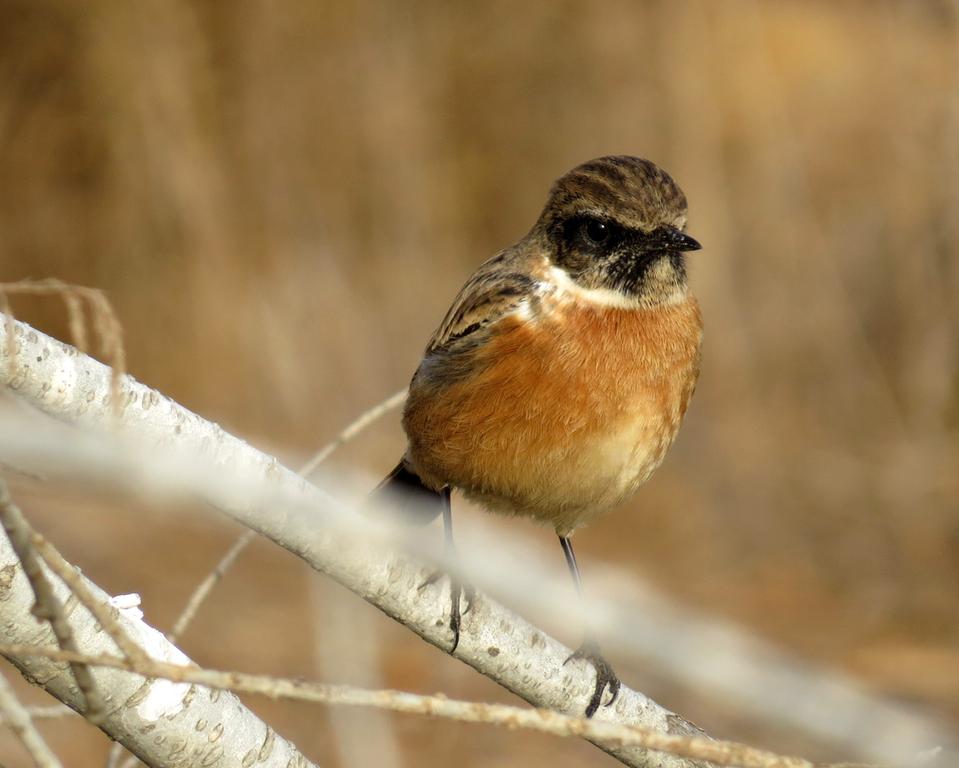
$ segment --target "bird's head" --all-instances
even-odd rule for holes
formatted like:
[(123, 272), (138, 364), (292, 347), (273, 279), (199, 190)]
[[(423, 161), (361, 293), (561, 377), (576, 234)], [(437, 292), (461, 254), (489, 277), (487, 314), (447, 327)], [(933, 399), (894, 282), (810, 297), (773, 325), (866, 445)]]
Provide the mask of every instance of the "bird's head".
[(671, 302), (686, 294), (685, 254), (702, 246), (685, 232), (687, 205), (685, 196), (670, 176), (652, 162), (631, 156), (607, 156), (590, 161), (571, 170), (554, 183), (543, 211), (531, 234), (543, 247), (552, 266), (581, 288), (621, 296), (624, 301), (650, 307)]

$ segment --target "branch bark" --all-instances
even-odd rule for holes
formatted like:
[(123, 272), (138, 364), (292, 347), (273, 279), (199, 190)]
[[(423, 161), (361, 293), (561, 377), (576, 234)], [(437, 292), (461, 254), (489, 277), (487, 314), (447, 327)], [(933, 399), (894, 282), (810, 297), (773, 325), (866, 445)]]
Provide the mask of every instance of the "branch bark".
[[(199, 765), (220, 764), (270, 766), (274, 768), (307, 768), (314, 765), (242, 704), (233, 693), (197, 686), (147, 678), (116, 669), (85, 667), (105, 697), (98, 727), (150, 766)], [(31, 616), (34, 594), (19, 558), (7, 536), (0, 536), (0, 643), (57, 650), (57, 640), (49, 625)], [(141, 652), (135, 657), (186, 666), (190, 660), (151, 626), (126, 612), (108, 606), (110, 596), (76, 571), (69, 577), (81, 583), (89, 598), (115, 614), (114, 620)], [(42, 563), (36, 563), (58, 604), (66, 606), (64, 620), (69, 626), (75, 649), (86, 655), (112, 654), (116, 645), (94, 616), (72, 596), (71, 590)], [(84, 697), (75, 682), (69, 664), (21, 653), (6, 656), (26, 677), (78, 712), (84, 712)]]
[[(206, 500), (231, 518), (259, 532), (308, 562), (445, 652), (450, 642), (444, 622), (438, 620), (446, 610), (445, 591), (438, 585), (418, 591), (431, 568), (409, 556), (385, 553), (382, 547), (331, 535), (322, 525), (322, 510), (330, 508), (331, 498), (270, 456), (261, 452), (170, 399), (127, 376), (120, 381), (120, 402), (111, 408), (110, 369), (69, 346), (15, 320), (0, 331), (0, 382), (38, 409), (61, 420), (102, 430), (115, 426), (157, 446), (178, 446), (202, 453), (218, 464), (227, 465), (274, 488), (278, 495), (299, 499), (296, 509), (265, 508), (242, 494), (218, 492)], [(579, 715), (593, 690), (593, 669), (584, 663), (563, 665), (571, 650), (482, 593), (478, 593), (467, 616), (455, 656), (537, 707)], [(642, 726), (675, 736), (703, 736), (702, 730), (638, 692), (624, 687), (613, 707), (601, 707), (597, 720)], [(599, 746), (626, 764), (638, 768), (690, 768), (701, 763), (632, 747)], [(10, 354), (17, 356), (11, 367)]]

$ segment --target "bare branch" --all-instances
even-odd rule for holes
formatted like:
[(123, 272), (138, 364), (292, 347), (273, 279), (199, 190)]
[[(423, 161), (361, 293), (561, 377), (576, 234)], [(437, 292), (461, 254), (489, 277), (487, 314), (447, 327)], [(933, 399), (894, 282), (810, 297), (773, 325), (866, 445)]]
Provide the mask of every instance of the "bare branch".
[[(20, 510), (12, 501), (6, 483), (0, 478), (0, 519), (10, 543), (20, 562), (34, 592), (35, 600), (32, 612), (37, 618), (48, 621), (60, 647), (65, 651), (79, 652), (62, 604), (57, 598), (51, 585), (41, 567), (31, 540), (33, 532)], [(85, 715), (93, 724), (99, 724), (102, 718), (104, 706), (103, 698), (97, 689), (89, 669), (83, 663), (70, 663), (71, 670), (85, 702)]]
[(355, 437), (375, 421), (387, 413), (403, 404), (406, 399), (408, 389), (404, 388), (362, 414), (339, 433), (336, 438), (321, 449), (298, 471), (304, 477), (309, 477), (332, 453)]
[(30, 711), (19, 702), (12, 688), (4, 676), (0, 674), (0, 714), (3, 718), (4, 724), (15, 733), (39, 768), (62, 768), (62, 764), (46, 743), (33, 724)]
[(171, 630), (167, 635), (167, 639), (173, 644), (177, 641), (195, 617), (200, 608), (213, 589), (231, 567), (242, 552), (256, 537), (256, 533), (249, 529), (242, 532), (233, 544), (220, 560), (214, 568), (195, 589)]
[[(121, 768), (121, 761), (126, 753), (120, 743), (114, 743), (111, 748), (108, 754), (107, 760), (105, 764), (105, 768)], [(131, 755), (129, 758), (135, 760)]]
[(63, 291), (62, 296), (67, 310), (70, 335), (74, 345), (82, 352), (87, 353), (89, 348), (83, 311), (83, 304), (79, 296), (74, 291)]
[[(116, 442), (107, 452), (88, 434), (74, 433), (73, 442), (84, 446), (83, 465), (113, 485), (119, 480), (114, 470), (107, 477), (98, 463), (124, 468), (122, 475), (137, 492), (188, 492), (206, 500), (236, 520), (258, 530), (363, 597), (438, 647), (448, 646), (447, 632), (435, 621), (446, 609), (445, 590), (438, 587), (416, 592), (430, 568), (413, 557), (397, 554), (375, 537), (350, 540), (328, 523), (344, 519), (336, 501), (269, 457), (152, 390), (125, 377), (121, 423), (127, 440), (136, 436), (139, 457), (144, 450), (184, 457), (202, 455), (201, 465), (217, 468), (215, 478), (175, 463), (144, 466), (142, 460), (122, 460)], [(463, 629), (456, 656), (539, 707), (578, 714), (592, 688), (592, 669), (577, 665), (563, 666), (570, 650), (480, 593)], [(5, 381), (30, 404), (59, 419), (94, 428), (110, 422), (103, 396), (110, 378), (106, 368), (24, 325), (16, 323), (19, 374)], [(857, 711), (854, 725), (873, 737), (847, 744), (869, 755), (890, 759), (951, 740), (936, 722), (855, 692), (844, 700)], [(623, 689), (617, 702), (597, 715), (601, 720), (642, 725), (675, 736), (700, 735), (698, 728), (634, 691)], [(690, 761), (668, 756), (651, 758), (639, 747), (603, 747), (629, 765), (686, 768)], [(795, 694), (805, 709), (812, 705), (806, 687), (796, 686), (793, 677), (772, 674), (772, 689), (764, 696), (789, 699)], [(52, 468), (49, 457), (60, 449), (46, 442), (24, 443), (18, 436), (28, 455)], [(709, 644), (692, 637), (674, 636), (683, 648), (695, 646), (709, 659)], [(742, 653), (736, 663), (751, 663)], [(67, 460), (77, 462), (79, 448)], [(0, 357), (0, 383), (5, 371)], [(94, 459), (85, 452), (92, 445)]]
[(74, 717), (78, 715), (74, 710), (62, 704), (45, 706), (29, 706), (25, 708), (33, 720), (58, 719), (65, 717)]

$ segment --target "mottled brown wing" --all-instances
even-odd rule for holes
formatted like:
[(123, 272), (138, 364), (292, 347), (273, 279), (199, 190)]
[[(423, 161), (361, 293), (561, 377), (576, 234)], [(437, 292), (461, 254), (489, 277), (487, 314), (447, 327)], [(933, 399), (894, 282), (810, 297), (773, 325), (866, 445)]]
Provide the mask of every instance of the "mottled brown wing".
[(504, 252), (494, 257), (482, 265), (466, 283), (454, 301), (443, 321), (434, 333), (426, 348), (427, 355), (441, 350), (489, 326), (519, 308), (522, 302), (533, 297), (535, 281), (527, 274), (513, 268), (509, 256)]

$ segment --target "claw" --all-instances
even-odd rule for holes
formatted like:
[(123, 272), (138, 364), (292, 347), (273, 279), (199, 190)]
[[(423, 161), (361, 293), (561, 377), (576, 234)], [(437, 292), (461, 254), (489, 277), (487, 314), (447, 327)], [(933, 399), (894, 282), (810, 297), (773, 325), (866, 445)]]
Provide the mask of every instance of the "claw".
[(586, 640), (577, 650), (566, 659), (564, 665), (573, 660), (581, 659), (591, 663), (596, 672), (596, 681), (594, 691), (585, 711), (585, 715), (588, 719), (593, 716), (602, 702), (603, 694), (608, 686), (610, 697), (604, 706), (609, 706), (614, 703), (618, 695), (621, 685), (620, 681), (610, 665), (600, 653), (597, 643), (592, 640)]
[(462, 585), (451, 576), (450, 591), (450, 599), (451, 605), (449, 626), (453, 634), (453, 641), (449, 653), (453, 654), (458, 646), (459, 641), (462, 616), (460, 605), (463, 590)]
[[(450, 576), (450, 616), (448, 625), (453, 634), (452, 644), (449, 653), (453, 654), (459, 645), (462, 616), (470, 610), (476, 593), (475, 586), (462, 584), (455, 576)], [(419, 591), (435, 583), (446, 575), (442, 570), (435, 570), (418, 586)], [(466, 603), (461, 610), (461, 601)]]

